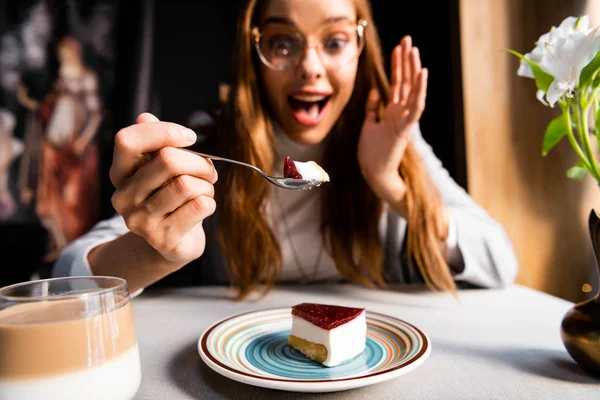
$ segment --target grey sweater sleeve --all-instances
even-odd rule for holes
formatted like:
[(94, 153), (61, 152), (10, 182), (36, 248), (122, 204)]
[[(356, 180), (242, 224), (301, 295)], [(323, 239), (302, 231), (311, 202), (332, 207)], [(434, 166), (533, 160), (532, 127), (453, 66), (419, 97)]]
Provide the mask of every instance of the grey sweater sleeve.
[(440, 161), (435, 155), (431, 147), (423, 138), (419, 130), (414, 133), (413, 142), (434, 184), (438, 189), (454, 226), (457, 245), (465, 268), (455, 276), (455, 280), (467, 282), (478, 286), (494, 288), (510, 285), (514, 280), (518, 271), (518, 262), (511, 243), (504, 229), (499, 222), (490, 217), (484, 209), (473, 201), (466, 191), (453, 180)]
[(101, 221), (94, 226), (90, 231), (72, 242), (66, 247), (63, 250), (53, 266), (52, 273), (52, 277), (79, 276), (91, 276), (92, 274), (87, 258), (89, 251), (103, 243), (113, 240), (129, 231), (123, 219), (120, 215), (117, 214), (109, 219)]

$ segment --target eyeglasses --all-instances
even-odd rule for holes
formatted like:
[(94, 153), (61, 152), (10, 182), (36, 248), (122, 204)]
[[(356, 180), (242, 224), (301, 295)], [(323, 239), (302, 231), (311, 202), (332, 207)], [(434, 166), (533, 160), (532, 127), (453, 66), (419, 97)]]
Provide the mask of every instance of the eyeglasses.
[(357, 24), (349, 21), (342, 21), (326, 24), (312, 36), (310, 41), (292, 26), (284, 23), (270, 23), (262, 28), (256, 27), (252, 29), (256, 50), (261, 61), (268, 67), (274, 70), (281, 71), (297, 66), (308, 49), (315, 48), (325, 67), (329, 69), (335, 69), (356, 59), (362, 51), (365, 43), (364, 32), (368, 22), (362, 18)]

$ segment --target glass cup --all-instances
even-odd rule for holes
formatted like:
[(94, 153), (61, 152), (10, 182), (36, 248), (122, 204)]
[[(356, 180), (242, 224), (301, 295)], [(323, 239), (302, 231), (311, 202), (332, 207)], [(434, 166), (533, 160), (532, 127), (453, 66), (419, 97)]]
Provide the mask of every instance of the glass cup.
[(0, 288), (0, 399), (59, 399), (63, 400), (76, 399), (133, 399), (139, 389), (141, 378), (141, 371), (139, 355), (127, 285), (125, 280), (112, 277), (71, 277), (33, 281)]

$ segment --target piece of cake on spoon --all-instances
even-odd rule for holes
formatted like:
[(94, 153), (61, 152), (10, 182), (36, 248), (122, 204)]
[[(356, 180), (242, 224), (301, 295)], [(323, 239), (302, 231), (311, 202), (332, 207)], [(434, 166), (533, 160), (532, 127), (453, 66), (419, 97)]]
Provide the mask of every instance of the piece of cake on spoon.
[(284, 164), (284, 177), (287, 178), (308, 180), (322, 182), (328, 182), (330, 179), (326, 171), (314, 161), (302, 162), (294, 161), (289, 157), (285, 157)]

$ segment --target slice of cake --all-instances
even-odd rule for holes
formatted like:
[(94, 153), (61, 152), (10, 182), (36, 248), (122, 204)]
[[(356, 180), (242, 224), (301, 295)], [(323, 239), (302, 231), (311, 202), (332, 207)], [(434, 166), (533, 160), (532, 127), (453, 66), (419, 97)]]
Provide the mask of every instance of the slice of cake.
[(292, 307), (292, 331), (288, 339), (288, 344), (309, 358), (328, 367), (332, 367), (350, 360), (363, 352), (366, 344), (367, 326), (364, 308), (353, 308), (331, 305), (307, 303), (302, 303)]
[(290, 157), (286, 157), (284, 161), (284, 177), (286, 178), (310, 180), (314, 181), (327, 182), (330, 180), (329, 176), (322, 167), (320, 167), (315, 161), (301, 162), (293, 161)]

